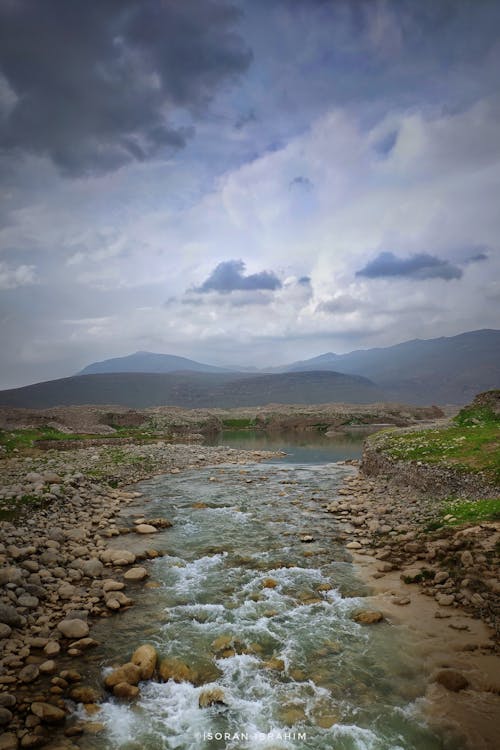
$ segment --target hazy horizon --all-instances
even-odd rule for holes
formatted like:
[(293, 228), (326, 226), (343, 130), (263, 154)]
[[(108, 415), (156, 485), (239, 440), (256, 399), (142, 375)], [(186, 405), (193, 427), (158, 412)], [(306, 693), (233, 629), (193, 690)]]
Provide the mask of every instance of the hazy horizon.
[(500, 146), (498, 75), (500, 68), (500, 4), (494, 0), (438, 0), (432, 3), (398, 0), (172, 0), (69, 3), (60, 0), (12, 0), (0, 6), (0, 160), (2, 168), (0, 226), (1, 389), (72, 375), (88, 364), (140, 350), (173, 354), (220, 366), (276, 366), (330, 352), (341, 353), (497, 327), (500, 319), (500, 216), (498, 210)]

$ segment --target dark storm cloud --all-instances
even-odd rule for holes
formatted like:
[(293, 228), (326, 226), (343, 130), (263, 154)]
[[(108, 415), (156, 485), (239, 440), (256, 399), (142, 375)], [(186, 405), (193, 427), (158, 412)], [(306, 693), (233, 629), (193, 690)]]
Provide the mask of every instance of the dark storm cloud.
[(446, 280), (458, 279), (462, 277), (463, 273), (459, 267), (439, 258), (426, 253), (419, 253), (406, 258), (399, 258), (391, 252), (382, 252), (362, 269), (356, 272), (356, 276), (371, 278), (386, 278), (403, 277), (419, 281), (439, 278)]
[(313, 184), (310, 179), (304, 176), (300, 175), (290, 181), (289, 186), (291, 188), (301, 188), (306, 190), (310, 190), (313, 188)]
[(196, 119), (223, 82), (246, 70), (252, 55), (233, 28), (241, 13), (227, 0), (87, 0), (81, 3), (62, 0), (13, 0), (0, 3), (0, 69), (10, 90), (0, 131), (3, 150), (47, 155), (63, 172), (76, 175), (109, 171), (131, 161), (147, 159), (158, 152), (168, 153), (183, 146), (193, 131), (189, 126), (181, 127), (174, 111), (180, 109)]
[(255, 274), (245, 275), (245, 265), (243, 261), (239, 260), (231, 260), (219, 263), (214, 270), (201, 286), (195, 289), (196, 292), (203, 293), (214, 291), (225, 294), (238, 290), (275, 290), (281, 288), (282, 284), (278, 277), (273, 272), (267, 271), (263, 271)]
[(478, 250), (472, 255), (467, 258), (464, 262), (466, 264), (471, 264), (481, 262), (488, 260), (489, 256), (487, 253), (482, 250)]

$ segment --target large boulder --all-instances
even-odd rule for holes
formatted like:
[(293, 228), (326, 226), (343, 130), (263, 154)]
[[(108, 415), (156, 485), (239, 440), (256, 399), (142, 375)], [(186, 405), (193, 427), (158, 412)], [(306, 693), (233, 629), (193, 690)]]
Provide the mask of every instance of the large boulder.
[(157, 664), (158, 658), (156, 650), (152, 645), (144, 644), (137, 648), (131, 658), (131, 663), (139, 667), (141, 676), (141, 680), (151, 679), (154, 673)]

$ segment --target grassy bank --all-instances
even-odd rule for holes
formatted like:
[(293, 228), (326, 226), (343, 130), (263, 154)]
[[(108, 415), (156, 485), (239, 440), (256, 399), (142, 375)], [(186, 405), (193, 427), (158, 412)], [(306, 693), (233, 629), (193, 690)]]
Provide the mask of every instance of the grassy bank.
[(392, 458), (396, 459), (418, 461), (430, 464), (442, 464), (463, 472), (482, 473), (494, 484), (500, 486), (500, 414), (496, 413), (493, 408), (486, 403), (467, 407), (461, 410), (448, 427), (401, 433), (385, 432), (378, 437), (380, 448)]

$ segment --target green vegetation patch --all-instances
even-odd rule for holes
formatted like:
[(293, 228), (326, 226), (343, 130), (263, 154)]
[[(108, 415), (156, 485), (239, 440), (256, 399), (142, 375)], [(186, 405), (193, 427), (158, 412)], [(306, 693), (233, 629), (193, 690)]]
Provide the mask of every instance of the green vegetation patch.
[(41, 427), (43, 428), (20, 429), (10, 431), (4, 430), (0, 430), (0, 443), (8, 453), (16, 449), (20, 450), (35, 447), (36, 441), (41, 440), (54, 440), (83, 439), (96, 436), (84, 435), (68, 434), (50, 427)]
[(486, 406), (477, 408), (466, 407), (454, 419), (449, 427), (442, 429), (421, 430), (402, 434), (392, 431), (380, 433), (382, 450), (394, 458), (405, 460), (419, 460), (425, 463), (441, 463), (465, 472), (483, 472), (496, 484), (500, 484), (500, 416)]
[(443, 517), (450, 515), (454, 518), (446, 520), (447, 524), (477, 523), (483, 521), (491, 521), (500, 520), (500, 497), (497, 498), (483, 499), (473, 501), (455, 500), (447, 502), (443, 508)]

